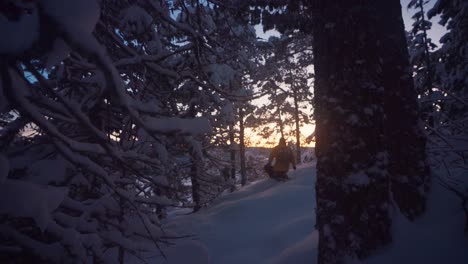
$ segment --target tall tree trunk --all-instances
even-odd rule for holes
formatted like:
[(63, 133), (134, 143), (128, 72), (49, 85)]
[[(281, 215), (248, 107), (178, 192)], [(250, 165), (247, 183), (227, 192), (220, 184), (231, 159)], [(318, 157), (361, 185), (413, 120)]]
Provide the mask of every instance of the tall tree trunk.
[(199, 164), (198, 166), (197, 158), (192, 156), (192, 161), (190, 175), (191, 177), (192, 197), (194, 205), (194, 212), (198, 211), (201, 207), (200, 186), (200, 184), (198, 180), (199, 176)]
[(278, 112), (277, 110), (278, 116), (278, 121), (280, 128), (280, 133), (282, 138), (284, 138), (284, 125), (281, 115), (281, 110), (279, 105), (278, 108)]
[(284, 124), (281, 115), (282, 115), (281, 108), (281, 104), (278, 99), (278, 96), (276, 88), (274, 91), (275, 98), (275, 102), (277, 109), (276, 114), (277, 112), (278, 117), (277, 121), (280, 128), (280, 133), (282, 138), (284, 138)]
[[(124, 201), (121, 196), (118, 198), (119, 204), (119, 209), (120, 213), (118, 217), (119, 223), (121, 227), (125, 226), (124, 221), (125, 202)], [(125, 262), (125, 248), (121, 245), (119, 245), (118, 248), (118, 263), (120, 264), (124, 264)], [(123, 169), (122, 172), (122, 173), (125, 178), (126, 173), (126, 169)], [(126, 231), (122, 229), (124, 228), (119, 228), (119, 230), (122, 234)], [(121, 188), (124, 190), (125, 190), (125, 184), (120, 184), (124, 186), (118, 186)]]
[(404, 215), (411, 220), (425, 212), (426, 193), (428, 189), (429, 177), (429, 171), (426, 159), (425, 148), (426, 144), (423, 125), (419, 118), (417, 96), (412, 78), (412, 73), (409, 63), (409, 57), (400, 4), (399, 0), (382, 1), (381, 7), (385, 10), (386, 18), (381, 20), (382, 55), (383, 63), (383, 85), (385, 92), (385, 135), (389, 161), (389, 171), (391, 178), (391, 190), (395, 201)]
[(235, 190), (236, 178), (235, 155), (235, 145), (234, 138), (235, 140), (234, 130), (234, 126), (235, 125), (231, 124), (229, 126), (229, 130), (230, 150), (230, 175), (232, 183), (231, 188), (231, 192)]
[(294, 113), (295, 123), (296, 129), (295, 127), (296, 137), (296, 163), (299, 164), (301, 163), (301, 151), (300, 146), (301, 148), (300, 137), (300, 125), (299, 112), (298, 97), (297, 92), (294, 87), (293, 83), (292, 82), (293, 95), (295, 112)]
[(384, 145), (384, 126), (383, 122), (384, 106), (384, 90), (381, 76), (380, 43), (375, 37), (381, 29), (377, 27), (377, 21), (385, 18), (385, 10), (380, 10), (377, 4), (383, 1), (367, 0), (315, 0), (311, 2), (313, 24), (315, 63), (315, 96), (317, 175), (316, 189), (317, 201), (317, 225), (320, 234), (318, 264), (342, 264), (346, 256), (364, 258), (391, 241), (389, 209), (389, 188), (388, 173), (385, 166), (387, 157)]
[(239, 136), (240, 150), (240, 165), (241, 183), (243, 187), (247, 182), (246, 169), (245, 158), (245, 143), (244, 139), (245, 135), (244, 130), (244, 110), (242, 106), (240, 106), (239, 109), (239, 122), (240, 132)]

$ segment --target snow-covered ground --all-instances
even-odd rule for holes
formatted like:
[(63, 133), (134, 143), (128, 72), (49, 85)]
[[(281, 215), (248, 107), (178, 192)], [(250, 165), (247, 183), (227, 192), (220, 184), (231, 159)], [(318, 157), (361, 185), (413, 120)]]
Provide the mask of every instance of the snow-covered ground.
[(465, 218), (460, 201), (456, 196), (439, 185), (434, 177), (430, 195), (428, 202), (428, 209), (425, 214), (414, 222), (410, 222), (396, 211), (394, 212), (393, 229), (393, 238), (394, 242), (388, 246), (382, 254), (377, 254), (363, 263), (368, 264), (420, 264), (468, 264), (468, 234), (464, 234), (464, 224)]
[[(221, 197), (215, 204), (194, 214), (173, 216), (168, 221), (165, 229), (182, 234), (193, 234), (194, 237), (177, 241), (177, 245), (165, 249), (167, 262), (157, 257), (149, 257), (149, 263), (187, 264), (203, 264), (207, 263), (220, 264), (249, 264), (274, 263), (311, 264), (316, 263), (318, 233), (315, 229), (315, 169), (311, 163), (290, 172), (291, 180), (284, 183), (279, 183), (270, 179), (261, 180), (233, 193)], [(386, 248), (365, 262), (371, 264), (404, 263), (413, 264), (417, 263), (434, 264), (438, 263), (463, 264), (468, 263), (468, 237), (463, 232), (463, 216), (456, 198), (435, 183), (429, 201), (429, 208), (426, 214), (415, 222), (411, 223), (402, 218), (396, 210), (394, 214), (394, 242)]]

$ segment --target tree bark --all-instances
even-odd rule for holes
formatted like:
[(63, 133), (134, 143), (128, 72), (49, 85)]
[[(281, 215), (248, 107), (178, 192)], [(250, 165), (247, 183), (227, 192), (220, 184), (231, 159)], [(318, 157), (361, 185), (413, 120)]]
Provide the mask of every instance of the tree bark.
[(379, 41), (375, 39), (380, 30), (377, 26), (378, 19), (385, 19), (385, 12), (379, 9), (375, 0), (340, 0), (334, 1), (316, 0), (311, 2), (313, 22), (315, 70), (315, 98), (317, 174), (316, 190), (317, 200), (317, 226), (320, 234), (318, 263), (323, 264), (343, 263), (346, 257), (362, 259), (391, 241), (389, 209), (389, 188), (388, 173), (386, 169), (387, 158), (384, 142), (384, 92), (381, 73), (382, 66)]
[(295, 123), (296, 129), (295, 127), (296, 139), (296, 163), (299, 164), (301, 163), (301, 154), (300, 131), (300, 125), (299, 112), (298, 97), (297, 92), (294, 87), (293, 83), (291, 84), (293, 91), (293, 96), (295, 112), (294, 113)]
[(280, 128), (280, 133), (282, 138), (285, 138), (284, 133), (284, 125), (281, 115), (281, 110), (279, 106), (278, 107), (278, 121)]
[(394, 199), (401, 211), (408, 219), (413, 220), (425, 211), (426, 194), (428, 189), (430, 171), (427, 163), (425, 150), (426, 144), (423, 125), (419, 117), (417, 97), (413, 82), (402, 15), (400, 1), (396, 0), (382, 1), (381, 5), (387, 18), (381, 20), (382, 51), (383, 67), (383, 85), (385, 92), (384, 112), (386, 117), (385, 124), (385, 132), (386, 146), (388, 147), (389, 171), (391, 178), (391, 189)]
[(317, 224), (320, 232), (319, 245), (319, 263), (343, 263), (345, 256), (364, 258), (380, 247), (391, 241), (389, 213), (390, 193), (403, 214), (411, 220), (424, 213), (429, 174), (425, 153), (425, 140), (422, 127), (419, 121), (417, 100), (412, 81), (400, 4), (398, 0), (374, 1), (342, 0), (338, 1), (316, 0), (312, 2), (316, 82), (315, 94), (317, 126), (316, 130), (317, 142)]
[(235, 145), (234, 141), (235, 137), (234, 132), (234, 126), (235, 125), (231, 124), (229, 126), (229, 130), (230, 150), (230, 175), (232, 183), (231, 184), (231, 192), (235, 190), (236, 178), (235, 158)]
[(281, 138), (284, 138), (284, 124), (281, 115), (282, 115), (281, 108), (281, 104), (279, 101), (277, 91), (275, 88), (274, 95), (275, 101), (274, 103), (276, 104), (277, 110), (276, 112), (278, 116), (277, 118), (277, 122), (280, 128), (280, 132)]
[(198, 164), (197, 159), (196, 157), (192, 157), (191, 172), (190, 172), (191, 177), (192, 197), (194, 205), (194, 212), (196, 212), (201, 209), (200, 185), (200, 184), (198, 180), (199, 174), (199, 168)]
[(245, 143), (244, 139), (245, 135), (244, 130), (244, 110), (242, 106), (240, 106), (239, 109), (239, 124), (240, 132), (239, 136), (240, 150), (240, 164), (241, 184), (242, 186), (246, 185), (247, 181), (246, 171), (245, 156)]

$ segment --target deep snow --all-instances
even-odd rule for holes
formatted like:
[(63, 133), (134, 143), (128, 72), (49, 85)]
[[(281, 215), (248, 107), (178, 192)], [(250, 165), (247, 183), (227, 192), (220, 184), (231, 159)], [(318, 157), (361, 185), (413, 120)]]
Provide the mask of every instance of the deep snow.
[[(206, 263), (221, 264), (240, 263), (247, 264), (276, 263), (311, 264), (316, 263), (318, 240), (318, 233), (315, 229), (315, 168), (311, 165), (305, 165), (289, 173), (292, 179), (284, 183), (279, 183), (270, 179), (261, 180), (233, 193), (221, 197), (215, 204), (194, 214), (171, 216), (165, 226), (169, 233), (176, 232), (180, 234), (194, 234), (193, 238), (178, 240), (175, 245), (165, 249), (167, 261), (155, 256), (148, 258), (149, 263), (185, 264), (202, 264)], [(428, 210), (424, 216), (413, 223), (406, 221), (395, 208), (393, 213), (394, 223), (394, 242), (363, 263), (374, 264), (406, 263), (411, 264), (417, 263), (434, 264), (438, 263), (463, 264), (468, 263), (468, 236), (463, 234), (463, 216), (456, 198), (434, 182)], [(360, 263), (351, 259), (350, 263)]]

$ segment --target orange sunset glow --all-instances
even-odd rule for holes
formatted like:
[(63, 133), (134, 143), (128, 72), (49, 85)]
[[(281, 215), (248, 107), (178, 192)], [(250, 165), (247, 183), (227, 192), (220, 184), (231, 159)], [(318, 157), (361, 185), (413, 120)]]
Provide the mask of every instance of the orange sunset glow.
[[(278, 132), (274, 134), (268, 138), (263, 138), (262, 136), (255, 132), (250, 128), (246, 128), (246, 147), (261, 147), (270, 148), (276, 146), (281, 136)], [(306, 143), (306, 138), (312, 134), (315, 129), (315, 124), (302, 124), (300, 129), (301, 131), (301, 147), (315, 147), (315, 139), (312, 141)], [(294, 131), (291, 127), (285, 125), (285, 137), (287, 142), (289, 143), (295, 144), (296, 141)]]

